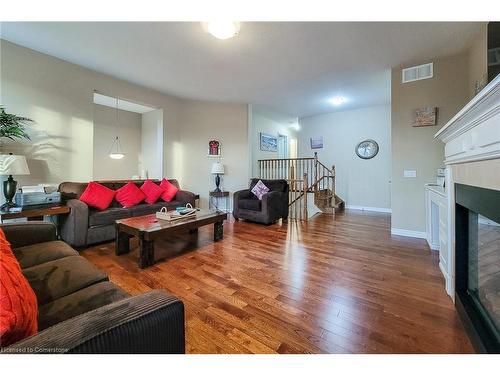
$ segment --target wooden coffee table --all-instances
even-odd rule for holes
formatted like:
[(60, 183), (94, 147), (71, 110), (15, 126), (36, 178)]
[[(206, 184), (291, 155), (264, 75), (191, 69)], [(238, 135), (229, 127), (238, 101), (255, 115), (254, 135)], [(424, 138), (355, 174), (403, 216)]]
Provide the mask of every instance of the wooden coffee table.
[(171, 222), (155, 218), (155, 214), (127, 218), (115, 221), (116, 234), (115, 247), (116, 256), (130, 252), (130, 238), (134, 236), (139, 238), (140, 252), (138, 264), (140, 268), (145, 268), (151, 266), (154, 262), (154, 243), (156, 239), (168, 237), (170, 234), (189, 231), (189, 232), (196, 231), (199, 227), (211, 224), (214, 224), (214, 241), (220, 241), (223, 237), (223, 221), (227, 219), (227, 213), (220, 211), (199, 210), (195, 217), (186, 218)]

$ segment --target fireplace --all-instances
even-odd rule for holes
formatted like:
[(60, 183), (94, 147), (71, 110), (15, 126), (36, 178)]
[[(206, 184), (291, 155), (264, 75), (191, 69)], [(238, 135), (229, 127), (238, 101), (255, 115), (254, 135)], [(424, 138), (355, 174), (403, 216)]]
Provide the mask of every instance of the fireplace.
[(475, 347), (479, 352), (488, 353), (500, 353), (500, 191), (460, 184), (455, 184), (456, 219), (455, 270), (455, 302), (461, 318)]

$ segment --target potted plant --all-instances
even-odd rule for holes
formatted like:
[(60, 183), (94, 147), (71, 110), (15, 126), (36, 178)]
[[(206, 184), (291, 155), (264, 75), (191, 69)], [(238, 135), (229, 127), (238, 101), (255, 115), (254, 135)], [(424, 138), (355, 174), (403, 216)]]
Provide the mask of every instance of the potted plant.
[[(6, 203), (0, 207), (3, 210), (8, 210), (15, 205), (12, 200), (15, 195), (17, 187), (17, 182), (13, 179), (12, 174), (29, 174), (29, 170), (24, 156), (10, 154), (8, 155), (0, 155), (0, 174), (9, 176), (7, 180), (3, 181), (3, 192), (6, 199)], [(12, 140), (23, 139), (31, 140), (25, 129), (28, 124), (34, 122), (31, 119), (6, 112), (4, 107), (0, 105), (0, 151), (2, 147), (2, 140), (5, 138)]]
[(25, 139), (30, 140), (30, 138), (26, 131), (25, 127), (30, 123), (34, 123), (32, 119), (25, 117), (18, 116), (14, 114), (7, 113), (4, 107), (0, 105), (0, 140), (3, 138), (7, 138), (12, 140), (21, 139)]

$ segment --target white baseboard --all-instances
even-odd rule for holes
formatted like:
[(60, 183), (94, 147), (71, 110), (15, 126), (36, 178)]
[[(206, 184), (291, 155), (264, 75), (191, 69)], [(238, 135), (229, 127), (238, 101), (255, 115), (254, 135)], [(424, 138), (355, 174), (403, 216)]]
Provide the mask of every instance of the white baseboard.
[(426, 232), (415, 231), (403, 229), (395, 228), (391, 228), (391, 235), (396, 235), (410, 237), (426, 239)]
[(378, 212), (389, 213), (393, 213), (392, 212), (391, 208), (387, 208), (371, 207), (362, 206), (352, 205), (346, 205), (345, 208), (347, 209), (360, 210)]
[(430, 243), (428, 239), (427, 240), (428, 245), (431, 250), (438, 251), (440, 250), (440, 246), (438, 245), (434, 245)]

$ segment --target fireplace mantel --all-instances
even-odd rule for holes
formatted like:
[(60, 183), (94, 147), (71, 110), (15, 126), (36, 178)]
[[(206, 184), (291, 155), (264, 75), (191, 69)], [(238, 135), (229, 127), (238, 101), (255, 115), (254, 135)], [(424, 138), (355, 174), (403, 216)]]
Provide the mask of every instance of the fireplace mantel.
[[(489, 186), (492, 178), (484, 178), (484, 176), (500, 175), (499, 163), (500, 159), (500, 74), (492, 81), (468, 103), (436, 133), (435, 137), (445, 143), (446, 184), (447, 209), (447, 215), (446, 219), (449, 224), (443, 242), (446, 249), (440, 249), (440, 253), (447, 260), (446, 267), (440, 267), (445, 279), (447, 292), (454, 300), (455, 296), (455, 224), (455, 183), (459, 182), (475, 186), (498, 189), (498, 186)], [(483, 176), (483, 178), (469, 177), (469, 181), (458, 181), (456, 173), (460, 171), (462, 175), (475, 176)], [(476, 173), (463, 173), (472, 169)]]
[(435, 134), (435, 138), (442, 140), (445, 144), (445, 165), (497, 158), (500, 158), (500, 74), (491, 82), (467, 104)]

